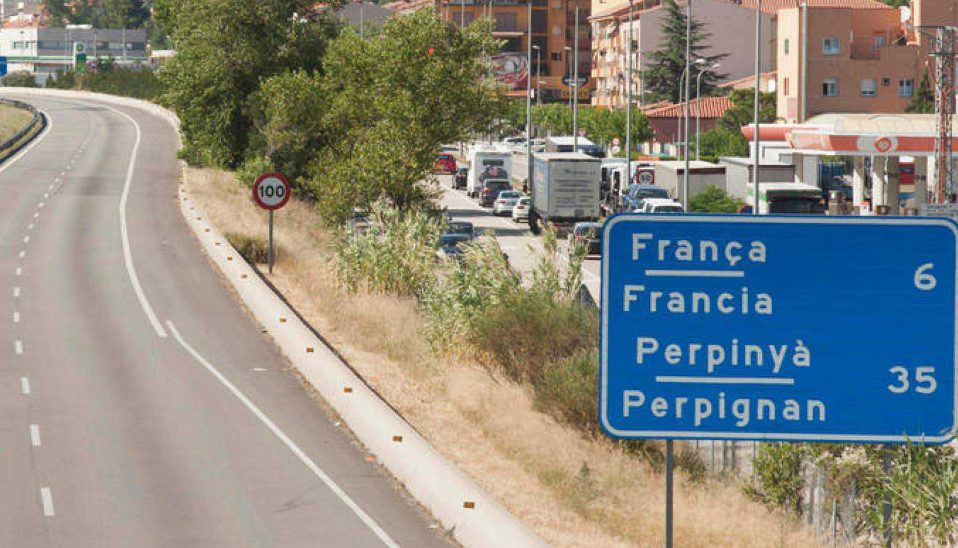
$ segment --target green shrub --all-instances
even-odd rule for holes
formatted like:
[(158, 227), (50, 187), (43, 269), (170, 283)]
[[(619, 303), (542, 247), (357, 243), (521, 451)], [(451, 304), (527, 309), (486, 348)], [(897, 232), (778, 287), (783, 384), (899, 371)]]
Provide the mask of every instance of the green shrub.
[(699, 453), (694, 447), (687, 445), (683, 445), (675, 455), (675, 465), (676, 469), (684, 471), (690, 480), (694, 482), (699, 482), (704, 480), (708, 473), (708, 469), (705, 462)]
[(492, 308), (475, 322), (475, 331), (472, 343), (480, 350), (487, 364), (499, 368), (509, 377), (517, 382), (528, 381), (536, 385), (541, 382), (543, 371), (552, 363), (571, 357), (584, 350), (595, 348), (598, 325), (596, 314), (579, 307), (575, 302), (556, 300), (553, 294), (538, 291), (526, 290), (506, 297), (499, 306)]
[[(245, 260), (252, 265), (259, 264), (263, 264), (268, 262), (268, 241), (264, 238), (235, 233), (226, 233), (225, 237), (230, 243)], [(274, 246), (274, 253), (279, 254), (277, 249)]]
[(691, 197), (689, 205), (691, 212), (720, 213), (737, 213), (739, 209), (745, 203), (741, 200), (728, 194), (716, 185), (708, 185), (702, 192)]
[(535, 403), (538, 408), (568, 423), (586, 431), (595, 431), (597, 423), (598, 411), (597, 386), (598, 382), (598, 354), (594, 350), (580, 353), (571, 357), (546, 364), (542, 371), (540, 380), (535, 386)]
[(16, 71), (9, 73), (2, 78), (2, 85), (6, 87), (18, 87), (35, 88), (39, 87), (32, 73), (28, 71)]
[(758, 447), (756, 456), (753, 462), (753, 474), (751, 482), (746, 487), (746, 493), (772, 507), (789, 511), (799, 512), (801, 507), (801, 495), (803, 484), (801, 473), (802, 460), (807, 453), (805, 445), (792, 443), (763, 443)]
[(403, 212), (385, 207), (373, 206), (372, 216), (377, 220), (364, 233), (354, 233), (340, 244), (338, 251), (338, 273), (340, 279), (347, 289), (354, 291), (362, 286), (372, 291), (420, 298), (427, 294), (436, 282), (437, 259), (436, 252), (442, 224), (435, 216), (422, 212)]

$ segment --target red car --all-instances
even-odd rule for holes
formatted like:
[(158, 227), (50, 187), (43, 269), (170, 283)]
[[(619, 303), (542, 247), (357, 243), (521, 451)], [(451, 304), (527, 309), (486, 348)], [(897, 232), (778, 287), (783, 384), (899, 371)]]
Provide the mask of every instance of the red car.
[(436, 173), (454, 174), (457, 170), (457, 164), (455, 158), (448, 154), (440, 154), (435, 164), (434, 169)]

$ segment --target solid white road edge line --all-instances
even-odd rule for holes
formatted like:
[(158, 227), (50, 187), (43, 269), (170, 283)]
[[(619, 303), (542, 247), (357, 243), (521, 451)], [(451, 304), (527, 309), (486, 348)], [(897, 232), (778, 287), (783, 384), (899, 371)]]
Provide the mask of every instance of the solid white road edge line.
[(210, 363), (183, 339), (172, 321), (167, 319), (166, 323), (175, 340), (234, 395), (238, 399), (309, 469), (387, 546), (391, 548), (398, 548), (398, 544), (394, 542), (382, 528), (367, 514), (308, 456), (264, 413)]
[(49, 487), (41, 487), (40, 492), (44, 515), (47, 517), (53, 517), (55, 514), (51, 490)]
[(52, 119), (45, 111), (39, 110), (46, 120), (47, 124), (43, 132), (38, 136), (28, 145), (17, 154), (0, 165), (0, 173), (2, 173), (22, 157), (43, 140), (53, 127), (53, 123)]
[(149, 321), (160, 338), (166, 338), (167, 334), (156, 315), (145, 294), (140, 283), (134, 265), (129, 240), (126, 212), (126, 207), (134, 173), (138, 151), (141, 140), (141, 130), (139, 124), (130, 116), (123, 112), (111, 107), (105, 107), (127, 119), (134, 127), (136, 134), (135, 142), (133, 147), (124, 185), (118, 207), (120, 220), (120, 227), (125, 266), (137, 297), (141, 306)]

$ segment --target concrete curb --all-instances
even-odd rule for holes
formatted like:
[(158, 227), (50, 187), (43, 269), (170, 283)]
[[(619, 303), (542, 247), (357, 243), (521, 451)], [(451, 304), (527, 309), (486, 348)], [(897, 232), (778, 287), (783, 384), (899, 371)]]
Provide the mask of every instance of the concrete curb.
[[(453, 464), (442, 456), (399, 415), (382, 400), (329, 348), (323, 344), (297, 315), (261, 278), (206, 218), (200, 207), (189, 199), (183, 187), (178, 190), (181, 212), (207, 253), (257, 320), (268, 332), (282, 352), (303, 376), (339, 414), (362, 443), (406, 488), (421, 503), (465, 546), (489, 548), (539, 546), (547, 545)], [(39, 95), (78, 99), (88, 99), (137, 108), (164, 119), (178, 131), (179, 121), (172, 112), (145, 101), (84, 92), (67, 92), (60, 90), (24, 90)]]

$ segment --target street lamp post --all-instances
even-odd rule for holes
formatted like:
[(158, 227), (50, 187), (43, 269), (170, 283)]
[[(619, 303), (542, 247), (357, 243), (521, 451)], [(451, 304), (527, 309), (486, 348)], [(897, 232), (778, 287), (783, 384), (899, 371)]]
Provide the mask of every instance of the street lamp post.
[(564, 49), (566, 53), (568, 61), (569, 94), (569, 106), (571, 111), (573, 107), (572, 88), (573, 83), (572, 80), (572, 64), (573, 60), (572, 55), (572, 48), (568, 46), (565, 46)]
[(632, 112), (633, 62), (633, 41), (632, 37), (633, 25), (633, 0), (629, 0), (629, 13), (627, 38), (628, 42), (627, 47), (627, 65), (626, 90), (627, 108), (625, 146), (626, 150), (626, 172), (625, 176), (628, 181), (627, 185), (631, 185), (632, 181), (631, 160)]
[[(721, 63), (715, 63), (706, 69), (700, 70), (697, 76), (697, 80), (696, 89), (697, 93), (696, 126), (695, 138), (696, 150), (696, 161), (700, 160), (700, 123), (702, 106), (701, 99), (701, 76), (709, 69), (718, 69)], [(702, 65), (706, 60), (700, 59), (697, 61), (703, 61)]]
[(532, 91), (531, 84), (532, 28), (532, 8), (533, 0), (527, 0), (528, 11), (527, 12), (527, 71), (526, 78), (527, 82), (526, 99), (526, 144), (527, 166), (527, 185), (530, 190), (533, 183), (532, 179), (533, 173), (531, 141), (532, 141), (532, 118), (531, 95)]
[(753, 181), (755, 193), (754, 197), (753, 214), (758, 216), (760, 207), (760, 183), (759, 179), (760, 173), (760, 95), (761, 73), (761, 51), (762, 41), (761, 37), (762, 23), (762, 0), (757, 0), (756, 11), (755, 62), (755, 79), (753, 124), (754, 122), (754, 147), (753, 170)]
[[(687, 0), (686, 5), (686, 44), (685, 67), (685, 79), (684, 83), (685, 105), (683, 116), (685, 128), (684, 142), (684, 157), (685, 163), (683, 177), (683, 206), (687, 212), (689, 208), (689, 196), (690, 156), (688, 152), (689, 144), (689, 115), (691, 67), (691, 44), (692, 0)], [(671, 511), (666, 519), (669, 523), (669, 530), (671, 530)]]
[(541, 48), (537, 45), (533, 45), (532, 47), (536, 52), (536, 57), (537, 61), (536, 66), (536, 90), (535, 94), (536, 98), (536, 104), (539, 105), (541, 104), (541, 88), (540, 90), (541, 82)]
[(682, 158), (682, 147), (680, 143), (684, 141), (683, 135), (683, 114), (681, 109), (684, 107), (684, 94), (683, 92), (684, 82), (688, 73), (685, 69), (680, 77), (679, 86), (679, 95), (677, 103), (676, 103), (680, 108), (676, 116), (677, 123), (676, 148), (676, 158)]
[(576, 0), (574, 30), (574, 76), (573, 89), (574, 93), (573, 104), (573, 151), (578, 153), (578, 98), (579, 76), (578, 77), (579, 63), (578, 57), (579, 51), (579, 38), (578, 34), (579, 24), (579, 0)]

